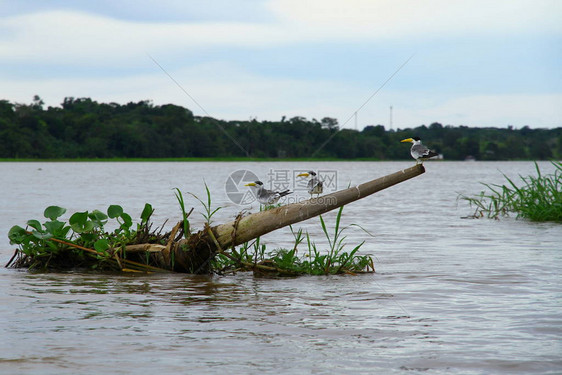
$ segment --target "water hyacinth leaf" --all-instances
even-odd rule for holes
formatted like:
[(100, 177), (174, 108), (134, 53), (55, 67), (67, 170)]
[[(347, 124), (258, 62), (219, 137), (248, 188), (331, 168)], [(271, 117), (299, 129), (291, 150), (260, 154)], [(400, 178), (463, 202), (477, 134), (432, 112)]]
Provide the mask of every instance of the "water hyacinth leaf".
[(42, 231), (42, 228), (41, 223), (37, 220), (28, 220), (27, 225), (32, 228), (38, 231)]
[[(95, 227), (94, 223), (91, 221), (87, 221), (85, 225), (82, 229), (82, 232), (88, 232), (92, 231)], [(74, 231), (74, 228), (73, 229)]]
[(54, 236), (50, 233), (40, 232), (34, 230), (30, 233), (36, 238), (41, 239), (43, 240), (52, 238)]
[(68, 233), (71, 229), (71, 227), (69, 226), (64, 226), (61, 230), (59, 236), (63, 238), (66, 238)]
[(94, 223), (88, 220), (88, 210), (83, 212), (77, 212), (72, 215), (69, 220), (69, 223), (73, 231), (77, 233), (81, 233), (90, 231), (94, 229)]
[(29, 235), (25, 229), (17, 225), (11, 228), (8, 234), (9, 240), (10, 240), (10, 244), (20, 244), (24, 242), (24, 241)]
[(77, 212), (72, 215), (69, 219), (69, 224), (74, 225), (84, 226), (85, 224), (88, 220), (88, 211), (83, 211), (85, 212)]
[(150, 217), (154, 211), (151, 204), (147, 203), (146, 203), (143, 210), (141, 214), (141, 219), (143, 223), (149, 222), (148, 221)]
[(94, 242), (98, 238), (97, 234), (91, 233), (81, 233), (80, 237), (85, 243), (89, 243)]
[(108, 208), (107, 213), (110, 218), (116, 218), (122, 215), (123, 213), (123, 209), (121, 206), (117, 205), (110, 205)]
[(108, 216), (102, 212), (98, 210), (95, 210), (88, 214), (88, 218), (90, 218), (95, 225), (95, 226), (99, 227), (103, 227), (107, 222), (108, 218)]
[(63, 215), (66, 211), (66, 209), (61, 207), (55, 206), (50, 206), (46, 208), (44, 212), (44, 216), (49, 219), (54, 220)]
[(53, 236), (61, 236), (61, 233), (62, 235), (65, 224), (66, 223), (56, 220), (52, 220), (54, 221), (49, 221), (44, 224), (45, 227), (48, 233), (49, 233)]
[(96, 251), (100, 252), (104, 252), (108, 250), (109, 246), (109, 243), (107, 239), (99, 239), (94, 243), (94, 247)]
[(132, 218), (126, 213), (122, 213), (120, 216), (123, 221), (122, 225), (120, 226), (123, 228), (130, 228), (132, 225)]

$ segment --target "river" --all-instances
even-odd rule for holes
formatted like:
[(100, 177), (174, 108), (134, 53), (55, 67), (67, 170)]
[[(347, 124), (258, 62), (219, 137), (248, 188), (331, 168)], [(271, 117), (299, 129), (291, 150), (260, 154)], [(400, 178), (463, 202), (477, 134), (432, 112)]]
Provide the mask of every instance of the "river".
[[(534, 223), (512, 217), (495, 220), (462, 218), (472, 213), (466, 202), (457, 199), (459, 194), (476, 195), (484, 188), (480, 183), (505, 183), (503, 173), (513, 178), (536, 173), (532, 162), (425, 162), (426, 173), (345, 207), (342, 219), (349, 249), (365, 240), (361, 253), (374, 256), (376, 274), (287, 278), (259, 278), (247, 273), (225, 276), (162, 275), (158, 274), (37, 273), (0, 268), (0, 374), (178, 374), (281, 374), (401, 374), (421, 372), (435, 374), (562, 374), (562, 224)], [(232, 220), (240, 210), (257, 211), (256, 203), (237, 205), (242, 189), (225, 183), (243, 169), (265, 181), (296, 190), (289, 199), (305, 199), (307, 195), (296, 173), (312, 169), (326, 177), (326, 191), (344, 188), (412, 166), (413, 162), (81, 162), (1, 163), (0, 261), (5, 265), (15, 249), (6, 236), (11, 226), (33, 219), (43, 220), (43, 210), (51, 204), (68, 208), (65, 219), (73, 212), (97, 209), (104, 211), (111, 204), (119, 204), (137, 221), (146, 202), (154, 207), (153, 225), (169, 228), (182, 217), (173, 189), (180, 188), (189, 207), (195, 207), (191, 223), (193, 228), (203, 228), (202, 206), (186, 192), (205, 198), (204, 182), (210, 188), (214, 207), (223, 207), (212, 217), (215, 224)], [(262, 237), (269, 250), (292, 245), (292, 233), (286, 228)], [(317, 217), (294, 226), (309, 232), (320, 248), (327, 248)], [(540, 162), (543, 174), (555, 170), (549, 162)], [(323, 215), (332, 229), (335, 213)]]

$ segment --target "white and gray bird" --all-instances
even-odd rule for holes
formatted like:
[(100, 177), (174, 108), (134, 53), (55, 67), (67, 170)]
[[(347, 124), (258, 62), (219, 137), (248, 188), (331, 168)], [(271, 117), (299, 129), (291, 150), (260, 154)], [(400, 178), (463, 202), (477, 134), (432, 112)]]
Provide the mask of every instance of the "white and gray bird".
[(318, 197), (323, 191), (323, 180), (322, 182), (314, 171), (310, 171), (308, 172), (302, 173), (296, 176), (299, 177), (310, 177), (310, 179), (307, 184), (307, 189), (309, 193), (312, 197), (313, 194), (317, 194)]
[(282, 192), (269, 190), (264, 188), (263, 184), (260, 180), (246, 184), (245, 186), (250, 186), (252, 189), (255, 196), (260, 204), (267, 205), (273, 205), (277, 203), (281, 197), (285, 196), (292, 193), (292, 192), (288, 190), (280, 191)]
[(438, 156), (438, 153), (431, 150), (425, 146), (421, 143), (421, 139), (418, 137), (412, 137), (414, 138), (409, 138), (401, 140), (401, 142), (411, 142), (412, 144), (410, 151), (412, 157), (416, 160), (416, 164), (422, 163), (426, 160), (433, 157)]

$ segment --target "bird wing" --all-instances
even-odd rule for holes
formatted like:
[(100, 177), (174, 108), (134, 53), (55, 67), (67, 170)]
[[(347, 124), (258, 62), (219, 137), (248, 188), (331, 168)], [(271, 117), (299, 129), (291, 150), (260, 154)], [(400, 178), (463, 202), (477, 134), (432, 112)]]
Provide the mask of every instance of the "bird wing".
[(307, 185), (308, 191), (310, 194), (315, 193), (322, 193), (323, 189), (323, 181), (319, 180), (319, 178), (315, 176), (309, 180)]
[(282, 197), (292, 193), (291, 191), (287, 189), (287, 190), (282, 191), (278, 193), (280, 197)]
[(312, 189), (314, 186), (316, 182), (315, 183), (315, 179), (310, 179), (307, 184), (307, 188), (310, 189)]
[(421, 144), (416, 145), (412, 146), (412, 153), (414, 153), (420, 157), (424, 157), (428, 155), (429, 155), (430, 150), (425, 146)]
[(432, 151), (427, 147), (421, 144), (416, 145), (412, 146), (412, 153), (416, 154), (418, 158), (428, 158), (439, 155), (433, 151)]

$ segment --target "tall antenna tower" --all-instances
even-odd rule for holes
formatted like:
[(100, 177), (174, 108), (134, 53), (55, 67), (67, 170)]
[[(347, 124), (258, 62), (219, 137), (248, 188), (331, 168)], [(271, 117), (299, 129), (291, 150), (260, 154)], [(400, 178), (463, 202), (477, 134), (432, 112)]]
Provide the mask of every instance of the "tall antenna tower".
[(392, 130), (393, 122), (393, 106), (390, 106), (390, 113), (389, 126), (390, 130)]
[(357, 111), (355, 111), (354, 116), (355, 128), (356, 132), (358, 130), (357, 115)]

